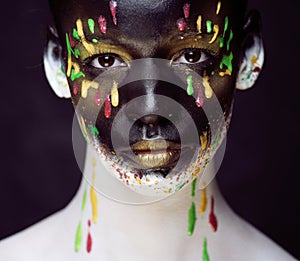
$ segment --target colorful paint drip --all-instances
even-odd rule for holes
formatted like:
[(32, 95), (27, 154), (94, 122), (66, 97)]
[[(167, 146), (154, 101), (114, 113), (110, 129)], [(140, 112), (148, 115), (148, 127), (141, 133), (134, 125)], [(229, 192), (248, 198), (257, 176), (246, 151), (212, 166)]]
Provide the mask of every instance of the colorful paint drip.
[(213, 93), (213, 91), (210, 85), (209, 81), (209, 77), (208, 76), (204, 76), (206, 77), (203, 77), (203, 84), (205, 91), (205, 95), (207, 99), (210, 99), (212, 97)]
[(229, 19), (227, 16), (225, 17), (224, 28), (223, 34), (220, 38), (220, 48), (223, 48), (224, 44), (224, 41), (226, 33), (228, 29), (229, 23)]
[(231, 50), (230, 49), (230, 46), (231, 42), (233, 39), (233, 32), (231, 29), (230, 32), (229, 38), (227, 42), (227, 51)]
[(201, 196), (200, 203), (199, 212), (200, 214), (204, 214), (206, 210), (207, 206), (207, 197), (206, 193), (207, 195), (205, 184), (204, 187), (201, 192)]
[(97, 82), (84, 79), (82, 82), (81, 91), (81, 96), (82, 98), (86, 98), (88, 94), (88, 90), (91, 88), (96, 89), (98, 89), (99, 85), (99, 83)]
[(233, 58), (233, 54), (232, 52), (228, 55), (224, 55), (220, 64), (220, 69), (223, 69), (224, 65), (225, 65), (230, 72), (231, 74), (233, 69), (232, 62)]
[(77, 227), (75, 239), (75, 251), (77, 254), (80, 250), (82, 241), (82, 228), (81, 221), (80, 221)]
[(74, 38), (73, 38), (71, 33), (69, 33), (70, 45), (73, 49), (75, 47), (75, 43)]
[(191, 193), (191, 197), (194, 198), (195, 196), (195, 190), (197, 181), (196, 177), (192, 182), (191, 187), (192, 185)]
[(206, 29), (208, 34), (213, 33), (213, 28), (212, 21), (208, 20), (206, 22)]
[(101, 91), (97, 90), (94, 97), (94, 103), (96, 106), (100, 106), (101, 102), (101, 97), (100, 92)]
[(189, 210), (188, 223), (188, 235), (191, 236), (192, 236), (194, 231), (196, 220), (197, 220), (196, 211), (195, 203), (193, 202), (192, 202)]
[(85, 35), (83, 29), (83, 25), (81, 19), (77, 19), (76, 24), (78, 35), (82, 44), (86, 50), (89, 54), (94, 54), (95, 52), (95, 48), (93, 44), (88, 42), (87, 41), (85, 37)]
[[(97, 223), (98, 219), (98, 200), (97, 195), (95, 191), (94, 184), (94, 180), (90, 190), (90, 197), (92, 208), (92, 221), (95, 223)], [(93, 173), (93, 180), (95, 176), (95, 173)]]
[(106, 34), (107, 30), (107, 25), (106, 18), (104, 16), (100, 15), (98, 19), (98, 23), (99, 25), (100, 31), (102, 34)]
[(193, 80), (192, 75), (189, 75), (187, 78), (187, 94), (191, 96), (194, 92), (193, 84)]
[(79, 88), (77, 83), (74, 83), (73, 88), (73, 94), (75, 95), (79, 94), (78, 93)]
[(89, 18), (88, 21), (88, 26), (91, 33), (94, 34), (95, 30), (95, 23), (93, 19), (91, 18)]
[(218, 25), (214, 25), (213, 28), (213, 30), (214, 34), (212, 38), (209, 42), (209, 44), (212, 44), (216, 40), (219, 33), (219, 26)]
[(202, 32), (202, 16), (200, 16), (202, 15), (198, 16), (197, 23), (196, 21), (197, 29), (198, 33), (201, 34)]
[(218, 223), (217, 218), (214, 212), (214, 199), (215, 198), (211, 197), (211, 208), (209, 216), (209, 222), (214, 233), (215, 232), (216, 232), (218, 228)]
[(183, 7), (183, 10), (185, 19), (188, 19), (190, 15), (190, 4), (186, 3)]
[(76, 40), (80, 41), (80, 38), (78, 34), (78, 32), (74, 27), (73, 32), (73, 36)]
[(210, 261), (210, 260), (207, 247), (207, 240), (208, 239), (204, 238), (203, 246), (202, 259), (204, 261)]
[(117, 20), (116, 16), (117, 8), (117, 2), (112, 0), (112, 2), (111, 0), (109, 4), (110, 8), (111, 14), (113, 18), (113, 22), (116, 26), (117, 24)]
[(216, 14), (217, 16), (219, 14), (221, 7), (221, 1), (218, 1), (217, 5)]
[(110, 118), (111, 114), (111, 104), (110, 100), (109, 95), (106, 95), (104, 110), (104, 114), (106, 118)]
[(196, 101), (196, 105), (200, 108), (203, 106), (204, 102), (203, 92), (201, 86), (198, 88), (198, 93)]
[(186, 23), (184, 19), (182, 18), (181, 18), (177, 20), (177, 26), (179, 31), (184, 31), (186, 28)]
[(116, 81), (113, 81), (113, 83), (111, 91), (111, 103), (113, 107), (117, 107), (119, 104), (119, 99), (118, 84)]
[(91, 253), (92, 249), (92, 246), (93, 242), (92, 237), (90, 231), (91, 223), (89, 219), (88, 224), (88, 233), (87, 240), (86, 249), (88, 253)]

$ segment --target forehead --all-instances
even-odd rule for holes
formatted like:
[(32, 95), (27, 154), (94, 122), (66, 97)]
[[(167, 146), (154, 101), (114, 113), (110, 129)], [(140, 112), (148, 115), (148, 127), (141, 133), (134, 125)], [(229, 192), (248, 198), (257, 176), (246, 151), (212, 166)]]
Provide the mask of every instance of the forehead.
[[(115, 8), (117, 19), (118, 30), (125, 34), (129, 34), (133, 37), (138, 37), (142, 33), (144, 38), (148, 36), (152, 37), (158, 34), (168, 33), (178, 19), (185, 18), (185, 11), (189, 12), (188, 17), (185, 21), (189, 29), (194, 29), (196, 20), (200, 15), (205, 20), (210, 20), (215, 24), (222, 24), (224, 17), (229, 16), (233, 24), (239, 24), (241, 18), (244, 14), (245, 0), (238, 1), (228, 0), (162, 0), (123, 0), (121, 1), (115, 0), (116, 6)], [(58, 0), (50, 0), (55, 18), (58, 26), (61, 30), (66, 31), (73, 27), (75, 22), (79, 18), (85, 20), (91, 18), (98, 19), (100, 15), (104, 16), (107, 20), (108, 28), (113, 22), (111, 18), (112, 12), (111, 0)], [(112, 25), (113, 31), (115, 28)]]

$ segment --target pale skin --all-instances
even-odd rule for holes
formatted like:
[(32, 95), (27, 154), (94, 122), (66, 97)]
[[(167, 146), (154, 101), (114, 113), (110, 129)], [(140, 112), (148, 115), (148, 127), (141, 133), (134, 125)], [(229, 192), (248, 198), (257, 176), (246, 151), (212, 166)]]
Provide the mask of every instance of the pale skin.
[[(85, 190), (90, 191), (92, 186), (83, 179), (77, 194), (66, 208), (41, 222), (5, 240), (0, 243), (0, 258), (6, 261), (27, 260), (69, 260), (138, 261), (143, 260), (148, 261), (159, 260), (166, 261), (183, 260), (188, 261), (205, 260), (203, 252), (205, 239), (209, 259), (214, 261), (229, 260), (276, 260), (295, 260), (279, 246), (236, 215), (230, 208), (223, 198), (215, 181), (210, 182), (206, 188), (207, 206), (203, 213), (199, 213), (202, 204), (203, 194), (198, 182), (196, 187), (194, 200), (198, 218), (193, 235), (187, 234), (189, 208), (191, 204), (191, 194), (190, 184), (169, 197), (159, 202), (137, 206), (119, 203), (105, 197), (97, 193), (92, 196), (88, 192), (88, 200), (84, 211), (82, 211), (82, 203)], [(224, 95), (224, 108), (230, 101), (231, 85), (243, 90), (252, 86), (257, 76), (258, 70), (251, 71), (254, 64), (262, 66), (263, 60), (261, 41), (258, 34), (256, 40), (248, 49), (241, 65), (235, 62), (233, 74), (237, 74), (236, 79), (223, 69), (227, 74), (222, 77), (215, 73), (212, 87), (220, 96)], [(137, 58), (144, 58), (151, 57), (152, 50), (162, 47), (155, 41), (151, 42), (144, 39), (142, 34), (141, 41), (133, 40), (125, 37), (123, 46), (135, 44)], [(45, 64), (52, 65), (45, 68), (47, 75), (53, 89), (60, 96), (69, 96), (60, 80), (56, 82), (49, 78), (56, 73), (61, 64), (51, 56), (45, 55)], [(87, 175), (94, 171), (97, 175), (101, 175), (100, 160), (93, 148), (89, 146), (86, 153), (85, 166), (83, 172)], [(213, 196), (215, 204), (214, 208), (218, 223), (217, 231), (213, 231), (212, 227), (209, 222), (209, 217), (211, 205), (211, 196)], [(74, 245), (76, 229), (80, 220), (82, 221), (82, 243), (79, 251), (75, 252)], [(92, 250), (87, 252), (87, 235), (89, 231), (92, 236)], [(214, 174), (214, 161), (210, 161), (206, 168), (206, 173)], [(130, 19), (126, 23), (128, 31), (136, 36), (139, 32), (133, 24), (134, 30), (130, 30), (131, 22)], [(124, 55), (124, 60), (132, 53), (129, 47), (125, 51), (119, 52)], [(245, 81), (243, 73), (253, 76), (251, 81)], [(79, 98), (73, 91), (72, 98), (75, 104)], [(146, 24), (147, 30), (142, 28), (140, 34), (149, 30), (150, 21)], [(175, 1), (166, 1), (172, 10)], [(145, 10), (139, 10), (142, 14), (151, 9), (147, 6)], [(119, 37), (116, 33), (109, 36), (113, 39)], [(223, 21), (224, 17), (220, 15), (216, 21)], [(92, 220), (90, 229), (88, 229), (88, 220)], [(215, 10), (206, 11), (215, 15)], [(170, 53), (174, 52), (174, 47), (170, 47)], [(196, 14), (204, 11), (200, 8)], [(177, 27), (182, 30), (182, 23)], [(145, 0), (145, 5), (151, 3)], [(128, 1), (129, 6), (134, 2)], [(173, 18), (169, 12), (167, 16)], [(224, 89), (217, 89), (222, 85)], [(167, 36), (162, 34), (162, 39)], [(149, 102), (148, 108), (152, 109)]]

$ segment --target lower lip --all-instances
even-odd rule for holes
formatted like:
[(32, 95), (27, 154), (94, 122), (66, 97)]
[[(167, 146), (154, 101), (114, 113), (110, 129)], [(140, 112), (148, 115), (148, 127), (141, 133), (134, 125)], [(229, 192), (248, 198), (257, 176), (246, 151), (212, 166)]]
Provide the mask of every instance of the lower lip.
[(136, 156), (132, 160), (136, 163), (142, 167), (148, 168), (152, 168), (169, 167), (175, 163), (179, 158), (180, 154), (180, 150), (153, 150), (149, 151), (134, 151), (134, 152)]

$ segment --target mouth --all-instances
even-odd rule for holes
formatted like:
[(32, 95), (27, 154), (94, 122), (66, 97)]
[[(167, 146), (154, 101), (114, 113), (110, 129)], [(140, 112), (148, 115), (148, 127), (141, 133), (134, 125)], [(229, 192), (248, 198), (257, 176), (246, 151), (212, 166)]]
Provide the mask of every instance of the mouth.
[(180, 157), (181, 151), (181, 144), (161, 139), (157, 139), (155, 140), (142, 140), (135, 143), (130, 146), (130, 151), (128, 150), (123, 151), (124, 155), (136, 168), (143, 169), (147, 171), (152, 171), (164, 169), (172, 169), (176, 164)]

